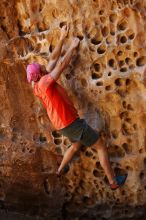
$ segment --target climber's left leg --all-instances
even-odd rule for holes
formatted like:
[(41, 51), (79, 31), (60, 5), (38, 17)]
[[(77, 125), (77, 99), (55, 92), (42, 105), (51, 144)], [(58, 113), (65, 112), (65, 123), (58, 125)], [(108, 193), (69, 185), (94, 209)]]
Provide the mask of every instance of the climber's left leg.
[(64, 169), (68, 163), (72, 160), (73, 156), (77, 153), (81, 146), (81, 143), (79, 142), (74, 142), (76, 143), (72, 143), (71, 147), (68, 148), (65, 153), (62, 161), (58, 169), (57, 174), (60, 175), (62, 171), (63, 169), (64, 171)]

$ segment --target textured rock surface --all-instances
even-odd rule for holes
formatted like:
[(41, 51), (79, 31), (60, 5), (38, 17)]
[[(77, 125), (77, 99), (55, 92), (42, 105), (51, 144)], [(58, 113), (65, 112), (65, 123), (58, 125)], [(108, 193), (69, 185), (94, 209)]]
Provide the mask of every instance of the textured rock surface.
[[(146, 90), (146, 0), (121, 0), (113, 1), (107, 0), (103, 1), (95, 0), (91, 1), (63, 0), (40, 0), (36, 1), (24, 0), (13, 0), (9, 1), (1, 0), (0, 16), (0, 113), (0, 206), (2, 210), (14, 211), (30, 215), (37, 215), (46, 219), (144, 219), (145, 214), (146, 186)], [(104, 129), (105, 135), (113, 167), (117, 173), (128, 173), (128, 179), (125, 187), (115, 192), (109, 190), (103, 171), (99, 164), (97, 153), (91, 149), (83, 149), (78, 160), (73, 163), (68, 174), (59, 180), (54, 174), (57, 167), (56, 155), (55, 151), (62, 155), (70, 144), (67, 138), (61, 136), (50, 123), (45, 111), (38, 100), (33, 95), (31, 89), (26, 81), (25, 70), (26, 64), (35, 60), (46, 65), (48, 57), (58, 41), (61, 27), (66, 23), (70, 23), (70, 29), (68, 38), (65, 43), (64, 51), (66, 50), (71, 41), (72, 36), (78, 36), (81, 40), (79, 52), (62, 76), (60, 82), (68, 91), (78, 110), (81, 117), (85, 117), (92, 127), (98, 130)], [(18, 217), (14, 215), (10, 219)], [(4, 218), (2, 213), (1, 218)]]

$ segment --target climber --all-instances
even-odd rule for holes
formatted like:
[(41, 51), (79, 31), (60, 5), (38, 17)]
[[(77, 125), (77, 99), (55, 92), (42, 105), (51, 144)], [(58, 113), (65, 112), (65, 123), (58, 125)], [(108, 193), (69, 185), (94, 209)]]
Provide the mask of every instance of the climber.
[(33, 84), (33, 88), (35, 96), (39, 97), (47, 111), (49, 117), (55, 128), (65, 136), (68, 137), (72, 144), (66, 151), (57, 172), (58, 176), (62, 174), (66, 166), (71, 160), (75, 154), (80, 148), (82, 145), (86, 146), (91, 146), (97, 150), (100, 162), (104, 170), (109, 182), (111, 190), (115, 190), (124, 184), (127, 177), (127, 175), (115, 176), (110, 164), (108, 157), (107, 149), (105, 146), (103, 141), (98, 132), (96, 132), (87, 124), (85, 120), (80, 118), (72, 102), (69, 98), (65, 90), (57, 81), (64, 69), (68, 66), (75, 51), (79, 45), (79, 39), (74, 37), (69, 48), (62, 58), (61, 54), (62, 48), (64, 41), (67, 36), (68, 32), (68, 26), (63, 26), (61, 30), (61, 35), (58, 44), (55, 48), (50, 57), (47, 68), (45, 66), (38, 63), (33, 63), (28, 65), (26, 70), (27, 74), (27, 78), (28, 82)]

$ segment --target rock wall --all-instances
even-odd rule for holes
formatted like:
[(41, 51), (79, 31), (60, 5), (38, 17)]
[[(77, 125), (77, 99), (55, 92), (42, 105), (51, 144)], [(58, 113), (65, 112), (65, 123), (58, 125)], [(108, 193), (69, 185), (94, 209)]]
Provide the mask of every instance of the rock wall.
[[(71, 220), (100, 219), (144, 219), (145, 214), (146, 188), (146, 97), (146, 0), (136, 0), (92, 0), (62, 0), (13, 0), (9, 1), (1, 0), (0, 17), (0, 113), (0, 209), (18, 212), (30, 215), (36, 215), (43, 219), (67, 219)], [(60, 29), (66, 22), (70, 24), (69, 34), (64, 47), (64, 53), (67, 49), (73, 36), (77, 36), (81, 40), (79, 51), (61, 77), (60, 83), (66, 88), (78, 111), (80, 116), (85, 118), (94, 129), (104, 131), (112, 165), (116, 173), (128, 173), (128, 179), (124, 187), (114, 192), (109, 189), (104, 173), (100, 166), (97, 153), (92, 148), (82, 149), (77, 160), (73, 162), (68, 173), (60, 179), (56, 177), (55, 172), (57, 165), (57, 154), (63, 154), (70, 145), (69, 140), (58, 133), (51, 124), (44, 109), (38, 100), (33, 96), (32, 91), (26, 80), (25, 68), (28, 63), (36, 61), (46, 65), (49, 57), (58, 41), (60, 34)]]

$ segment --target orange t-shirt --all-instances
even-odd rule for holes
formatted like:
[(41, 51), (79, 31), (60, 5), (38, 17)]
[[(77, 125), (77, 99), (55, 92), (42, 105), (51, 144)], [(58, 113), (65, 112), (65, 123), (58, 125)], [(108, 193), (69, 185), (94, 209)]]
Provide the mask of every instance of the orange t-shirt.
[(64, 88), (60, 85), (48, 74), (40, 78), (38, 83), (35, 84), (34, 88), (34, 92), (35, 96), (39, 97), (43, 103), (47, 111), (47, 113), (52, 123), (57, 130), (61, 129), (66, 127), (73, 122), (79, 117), (77, 111), (74, 107), (73, 104), (69, 98)]

